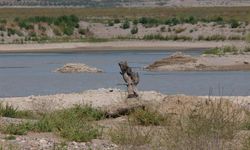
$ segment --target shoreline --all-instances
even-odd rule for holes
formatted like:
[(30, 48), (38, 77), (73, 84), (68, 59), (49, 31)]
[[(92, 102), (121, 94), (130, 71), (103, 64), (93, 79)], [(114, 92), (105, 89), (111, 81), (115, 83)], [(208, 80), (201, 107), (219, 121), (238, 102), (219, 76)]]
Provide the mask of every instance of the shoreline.
[(60, 109), (73, 107), (75, 105), (90, 105), (95, 108), (111, 109), (119, 107), (126, 104), (130, 101), (140, 101), (144, 103), (154, 103), (163, 102), (172, 98), (177, 99), (181, 99), (185, 100), (189, 99), (212, 100), (219, 100), (223, 99), (239, 104), (243, 106), (248, 104), (250, 101), (250, 96), (200, 96), (180, 95), (171, 95), (165, 94), (155, 91), (140, 91), (139, 94), (140, 95), (139, 99), (130, 99), (128, 102), (127, 96), (127, 92), (119, 89), (99, 89), (95, 90), (88, 90), (76, 93), (64, 93), (48, 95), (36, 96), (12, 97), (0, 98), (0, 102), (5, 105), (10, 105), (21, 110), (30, 110), (32, 111), (40, 109), (46, 109), (46, 111), (50, 111)]
[(246, 43), (242, 41), (230, 41), (216, 42), (212, 41), (212, 42), (203, 41), (187, 42), (165, 41), (111, 41), (109, 42), (100, 42), (96, 43), (86, 42), (61, 43), (57, 43), (35, 44), (4, 44), (0, 45), (0, 53), (38, 53), (42, 52), (46, 53), (55, 52), (74, 52), (97, 51), (107, 51), (116, 50), (120, 51), (133, 50), (177, 50), (198, 49), (202, 49), (218, 47), (236, 45), (246, 45)]

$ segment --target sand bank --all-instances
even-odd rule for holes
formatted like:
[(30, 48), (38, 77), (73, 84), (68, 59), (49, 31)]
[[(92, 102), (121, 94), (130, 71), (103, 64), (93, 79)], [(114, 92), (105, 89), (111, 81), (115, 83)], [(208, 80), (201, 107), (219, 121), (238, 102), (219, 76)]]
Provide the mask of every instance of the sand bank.
[(91, 67), (85, 64), (77, 63), (69, 63), (67, 64), (66, 64), (63, 66), (55, 70), (55, 72), (64, 73), (99, 73), (103, 72), (103, 70), (93, 67)]
[(173, 50), (180, 49), (178, 50), (192, 49), (209, 48), (226, 46), (235, 45), (246, 45), (246, 43), (244, 42), (233, 42), (229, 41), (219, 42), (208, 42), (204, 41), (200, 42), (201, 41), (193, 42), (184, 42), (178, 41), (180, 42), (172, 41), (112, 41), (108, 42), (104, 42), (92, 43), (87, 42), (69, 43), (60, 43), (38, 44), (4, 44), (0, 45), (0, 52), (55, 52), (79, 52), (83, 51), (100, 50)]
[(217, 56), (213, 55), (203, 55), (194, 57), (180, 53), (176, 53), (168, 57), (164, 58), (156, 61), (151, 64), (145, 68), (151, 71), (250, 71), (250, 54), (232, 55)]

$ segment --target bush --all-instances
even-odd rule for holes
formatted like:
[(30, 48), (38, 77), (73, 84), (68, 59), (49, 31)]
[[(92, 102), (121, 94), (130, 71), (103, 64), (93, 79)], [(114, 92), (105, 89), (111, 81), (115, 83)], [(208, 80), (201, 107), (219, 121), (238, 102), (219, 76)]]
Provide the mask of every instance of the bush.
[(34, 118), (35, 115), (32, 112), (28, 111), (21, 111), (16, 108), (12, 107), (14, 106), (8, 105), (9, 104), (4, 105), (0, 103), (0, 116), (4, 117), (17, 118)]
[(69, 36), (73, 34), (74, 30), (74, 28), (68, 26), (64, 26), (63, 28), (63, 32), (64, 34)]
[(8, 28), (7, 31), (8, 32), (8, 36), (14, 35), (18, 32), (17, 31), (16, 29)]
[(109, 20), (108, 22), (108, 26), (114, 26), (114, 22)]
[(231, 28), (238, 28), (240, 25), (241, 24), (237, 21), (233, 19), (229, 21)]
[(218, 47), (207, 50), (204, 52), (202, 53), (205, 54), (219, 55), (223, 55), (227, 53), (233, 53), (234, 54), (239, 52), (239, 51), (236, 47), (232, 46), (227, 46), (219, 48)]
[(148, 23), (148, 19), (145, 17), (143, 17), (139, 19), (139, 23), (140, 23), (144, 25)]
[(198, 21), (195, 17), (191, 16), (187, 17), (189, 18), (184, 19), (184, 22), (187, 23), (192, 24), (196, 24)]
[(135, 26), (131, 29), (131, 34), (137, 34), (138, 32), (138, 28), (139, 27)]
[(134, 25), (137, 25), (139, 23), (137, 19), (134, 19), (133, 22)]
[(115, 20), (114, 18), (114, 23), (117, 24), (119, 24), (121, 22), (120, 19), (116, 18)]
[(21, 22), (20, 20), (18, 24), (20, 28), (23, 28), (27, 30), (32, 29), (34, 29), (34, 26), (32, 24), (25, 20), (22, 20)]
[(68, 15), (70, 16), (63, 15), (65, 16), (55, 17), (49, 17), (41, 16), (31, 17), (27, 19), (22, 19), (24, 20), (18, 19), (16, 20), (21, 28), (25, 28), (27, 30), (32, 29), (35, 27), (31, 24), (35, 23), (39, 23), (42, 22), (55, 25), (59, 27), (62, 31), (64, 34), (69, 36), (73, 34), (74, 30), (74, 28), (79, 28), (79, 19), (78, 17), (74, 15)]
[(126, 29), (130, 28), (130, 24), (129, 20), (125, 20), (121, 27), (122, 29)]
[(140, 23), (145, 26), (148, 27), (157, 26), (162, 23), (161, 22), (161, 21), (157, 19), (153, 18), (143, 17), (139, 19), (139, 23)]
[(154, 34), (156, 35), (152, 34), (149, 34), (151, 35), (146, 35), (142, 38), (145, 40), (168, 40), (166, 41), (170, 40), (177, 41), (177, 40), (190, 41), (192, 40), (192, 37), (184, 36), (180, 35), (182, 36), (174, 35), (164, 36), (160, 34)]
[(167, 19), (165, 22), (166, 26), (167, 25), (173, 26), (181, 23), (181, 22), (178, 18), (172, 17), (174, 18)]
[(28, 131), (43, 132), (55, 132), (59, 133), (62, 137), (67, 139), (70, 140), (80, 142), (85, 142), (90, 140), (96, 138), (101, 135), (101, 131), (99, 127), (93, 124), (92, 121), (94, 121), (99, 120), (104, 118), (104, 113), (88, 106), (84, 106), (84, 107), (78, 105), (74, 107), (69, 109), (59, 110), (51, 113), (45, 114), (42, 118), (37, 121), (39, 122), (31, 123), (24, 123), (17, 125), (12, 124), (2, 129), (3, 132), (6, 133), (10, 134), (19, 135), (27, 134)]
[(4, 107), (0, 102), (0, 116), (7, 117), (11, 117), (12, 118), (16, 117), (18, 112), (17, 108), (14, 108), (13, 106), (6, 104)]

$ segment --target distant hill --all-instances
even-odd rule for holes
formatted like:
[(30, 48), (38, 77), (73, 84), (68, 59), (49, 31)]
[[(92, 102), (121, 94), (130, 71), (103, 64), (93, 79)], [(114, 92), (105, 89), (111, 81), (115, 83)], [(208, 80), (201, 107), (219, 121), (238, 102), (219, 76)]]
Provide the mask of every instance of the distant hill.
[(0, 6), (10, 6), (8, 7), (14, 6), (12, 7), (19, 6), (36, 6), (51, 7), (62, 6), (83, 7), (148, 7), (169, 6), (178, 7), (199, 6), (250, 6), (250, 0), (0, 0)]

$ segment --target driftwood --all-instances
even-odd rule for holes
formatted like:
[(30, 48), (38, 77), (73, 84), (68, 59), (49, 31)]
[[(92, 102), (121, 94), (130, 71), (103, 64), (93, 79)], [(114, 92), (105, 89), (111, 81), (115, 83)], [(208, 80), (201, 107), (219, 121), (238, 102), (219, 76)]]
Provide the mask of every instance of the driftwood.
[(128, 94), (128, 98), (133, 98), (138, 97), (138, 92), (136, 86), (138, 85), (139, 81), (139, 74), (132, 71), (132, 70), (128, 65), (126, 61), (124, 62), (120, 62), (119, 65), (121, 70), (120, 74), (124, 77), (123, 78), (127, 85)]

